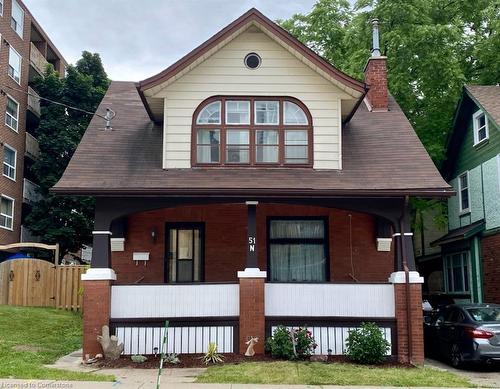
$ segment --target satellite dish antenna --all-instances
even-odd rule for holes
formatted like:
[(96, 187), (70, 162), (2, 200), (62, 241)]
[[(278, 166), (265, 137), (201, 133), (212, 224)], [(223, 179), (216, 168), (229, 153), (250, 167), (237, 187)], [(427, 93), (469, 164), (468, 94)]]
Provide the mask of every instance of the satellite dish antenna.
[(116, 116), (116, 112), (109, 108), (106, 108), (106, 114), (104, 117), (104, 118), (106, 121), (106, 130), (112, 130), (111, 124), (111, 120)]

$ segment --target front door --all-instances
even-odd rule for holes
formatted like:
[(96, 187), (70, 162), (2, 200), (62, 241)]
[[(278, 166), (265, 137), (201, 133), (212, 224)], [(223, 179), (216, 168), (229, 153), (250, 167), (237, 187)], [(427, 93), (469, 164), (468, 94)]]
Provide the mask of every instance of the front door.
[(166, 245), (165, 274), (165, 282), (170, 283), (195, 282), (203, 281), (203, 235), (204, 229), (202, 223), (167, 223), (166, 228), (166, 236), (167, 240)]

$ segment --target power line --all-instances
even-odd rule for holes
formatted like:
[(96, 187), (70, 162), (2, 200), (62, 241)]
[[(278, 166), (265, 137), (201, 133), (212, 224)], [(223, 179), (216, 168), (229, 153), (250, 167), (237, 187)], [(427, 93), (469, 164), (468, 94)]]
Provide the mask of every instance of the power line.
[[(91, 112), (77, 107), (71, 106), (67, 104), (56, 101), (31, 93), (27, 91), (4, 84), (1, 84), (1, 86), (11, 90), (16, 91), (49, 103), (65, 107), (65, 108), (80, 112), (91, 115), (94, 115), (103, 119), (106, 121), (106, 129), (111, 129), (111, 120), (117, 115), (111, 108), (106, 108), (107, 113), (104, 116), (96, 112)], [(0, 89), (0, 93), (5, 96), (6, 92), (2, 89)]]

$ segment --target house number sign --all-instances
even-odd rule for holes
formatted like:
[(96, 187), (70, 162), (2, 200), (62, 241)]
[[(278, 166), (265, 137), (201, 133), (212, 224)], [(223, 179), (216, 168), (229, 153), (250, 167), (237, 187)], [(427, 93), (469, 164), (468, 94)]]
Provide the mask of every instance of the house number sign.
[(251, 252), (255, 252), (256, 238), (253, 236), (249, 236), (248, 239), (248, 251)]

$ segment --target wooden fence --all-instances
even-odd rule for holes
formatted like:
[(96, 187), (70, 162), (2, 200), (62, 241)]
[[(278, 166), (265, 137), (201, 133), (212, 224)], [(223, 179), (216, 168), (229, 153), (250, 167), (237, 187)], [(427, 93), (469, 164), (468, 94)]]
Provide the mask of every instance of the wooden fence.
[(36, 259), (16, 259), (0, 263), (0, 304), (7, 305), (52, 307), (69, 310), (82, 310), (83, 292), (81, 281), (81, 274), (85, 272), (86, 266), (55, 265), (47, 261)]

